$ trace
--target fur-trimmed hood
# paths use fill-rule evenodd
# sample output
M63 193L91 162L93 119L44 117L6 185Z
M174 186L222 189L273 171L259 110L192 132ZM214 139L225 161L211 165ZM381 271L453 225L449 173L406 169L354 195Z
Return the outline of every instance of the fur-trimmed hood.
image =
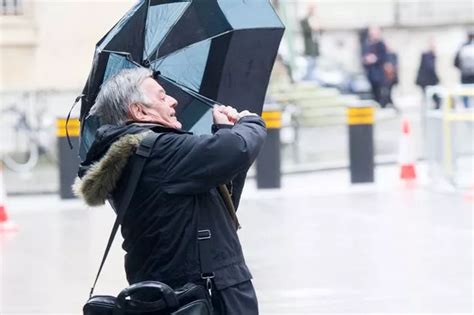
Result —
M98 161L94 162L90 165L82 178L77 177L73 186L73 191L75 195L83 199L88 206L96 206L103 205L111 192L115 189L118 182L130 156L135 152L141 141L149 131L145 131L137 134L125 134L113 142L105 153Z
M111 192L115 189L130 156L135 152L143 138L149 132L189 134L187 131L174 129L150 122L135 122L124 125L105 125L99 128L95 136L94 141L88 151L85 159L81 164L79 168L78 177L73 185L73 191L75 195L83 199L88 206L96 206L103 205L109 196Z

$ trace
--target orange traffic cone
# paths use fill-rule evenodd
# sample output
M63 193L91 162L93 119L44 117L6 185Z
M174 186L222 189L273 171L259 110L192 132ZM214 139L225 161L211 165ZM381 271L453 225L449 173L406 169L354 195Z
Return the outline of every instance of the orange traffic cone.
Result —
M472 185L465 193L465 198L469 201L474 202L474 185Z
M416 179L415 160L416 162L415 149L413 139L411 133L411 128L410 121L405 117L402 122L402 132L400 140L399 153L399 163L401 168L400 173L400 178L403 180L411 181Z
M0 162L0 232L7 231L15 231L19 228L18 227L14 222L10 221L7 214L5 202L6 200L6 194L3 176L3 164L2 166Z

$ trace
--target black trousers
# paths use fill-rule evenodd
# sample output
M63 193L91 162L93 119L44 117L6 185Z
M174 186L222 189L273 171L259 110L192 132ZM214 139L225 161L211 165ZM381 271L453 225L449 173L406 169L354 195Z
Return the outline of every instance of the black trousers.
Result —
M255 291L251 281L246 281L230 287L228 287L222 290L213 290L212 300L214 311L214 315L258 315L258 303Z
M369 80L371 87L373 96L375 101L377 101L383 109L386 105L386 101L384 100L383 93L383 88L384 86L382 82Z

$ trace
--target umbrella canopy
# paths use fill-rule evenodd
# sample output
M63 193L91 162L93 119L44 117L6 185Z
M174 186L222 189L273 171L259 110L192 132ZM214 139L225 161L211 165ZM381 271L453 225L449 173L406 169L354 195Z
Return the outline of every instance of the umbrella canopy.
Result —
M177 117L183 124L183 129L202 132L205 125L208 131L211 118L209 105L214 102L231 105L240 110L247 109L254 112L261 113L269 78L283 33L284 27L268 0L141 0L97 43L92 69L84 89L81 110L81 119L83 126L81 137L93 131L100 122L90 118L93 123L85 124L85 119L96 98L102 83L122 69L140 66L151 68L157 73L156 79L169 93L178 100Z

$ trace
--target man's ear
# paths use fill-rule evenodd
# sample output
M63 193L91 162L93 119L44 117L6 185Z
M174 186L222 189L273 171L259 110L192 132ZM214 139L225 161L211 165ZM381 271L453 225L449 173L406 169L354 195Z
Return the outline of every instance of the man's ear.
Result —
M128 115L130 120L135 121L143 121L146 114L143 110L142 106L138 103L133 103L129 105L128 110Z

